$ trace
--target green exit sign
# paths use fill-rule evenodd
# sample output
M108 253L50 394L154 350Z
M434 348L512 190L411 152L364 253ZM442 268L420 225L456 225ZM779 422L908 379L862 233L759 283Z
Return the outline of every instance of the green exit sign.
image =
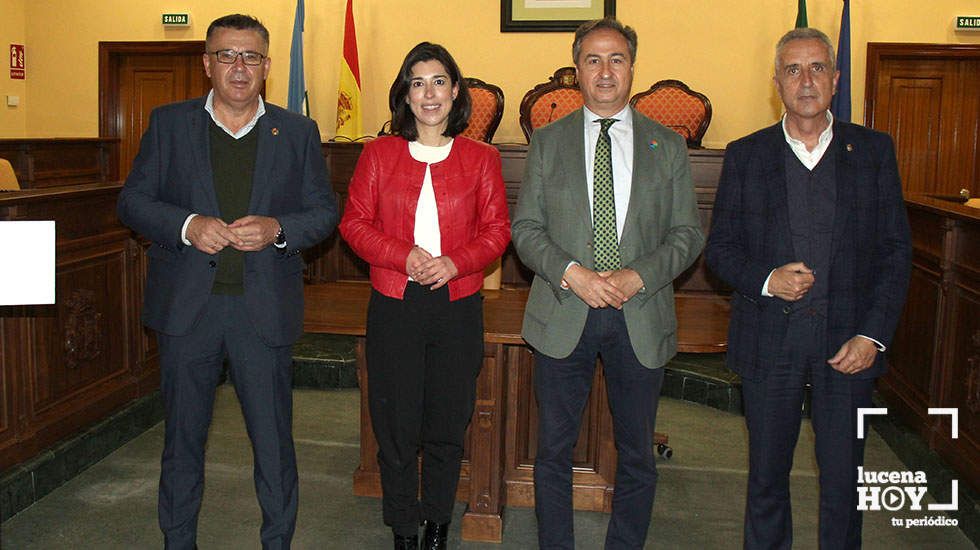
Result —
M957 16L955 28L956 30L975 31L980 31L980 16Z
M162 14L162 24L165 26L189 26L189 14L185 13L173 13L171 14Z

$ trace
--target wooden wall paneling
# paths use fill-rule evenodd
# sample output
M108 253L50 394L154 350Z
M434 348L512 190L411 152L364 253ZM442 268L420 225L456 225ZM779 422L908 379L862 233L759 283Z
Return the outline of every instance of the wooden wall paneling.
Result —
M958 409L958 439L951 439L951 419L947 416L939 417L933 442L937 452L967 478L972 487L980 487L980 318L977 314L980 310L980 224L966 224L958 222L954 230L953 259L951 267L954 273L950 286L947 312L949 319L946 326L950 328L944 342L946 368L943 375L935 406Z
M916 195L906 200L913 237L913 260L911 286L895 338L889 350L890 371L879 380L878 386L888 405L890 413L903 419L923 436L929 447L936 451L957 473L957 478L974 490L980 487L980 214L973 208L923 195ZM930 407L954 408L958 410L959 438L954 440L950 438L951 424L948 416L927 414Z
M533 505L534 500L533 479L533 458L536 453L536 436L532 437L528 432L537 423L532 421L532 413L531 408L535 406L533 392L521 391L521 388L533 388L533 355L527 347L511 346L506 350L505 363L507 386L507 405L505 429L505 452L504 481L506 493L506 501L508 505L528 507Z
M132 366L132 373L136 380L139 397L154 392L159 385L159 373L158 354L154 332L142 326L141 311L148 265L146 250L152 243L132 233L126 243L125 258L127 265L126 291L127 301L125 305L126 317L124 321L127 331L127 356Z
M464 539L502 542L503 527L502 516L503 501L502 472L504 461L502 435L504 428L505 379L504 358L506 347L499 343L486 343L483 366L477 381L475 408L467 435L467 468L469 475L468 493L456 499L469 503L461 525ZM477 470L474 464L481 464L486 466Z
M945 298L943 274L950 229L948 221L943 215L918 209L909 209L909 217L913 228L913 259L909 290L906 302L892 345L888 351L889 371L878 381L878 387L891 403L903 403L896 412L928 441L931 437L937 420L927 412L942 362L940 342L945 322L941 315Z
M22 369L30 359L31 342L29 337L27 313L27 308L22 306L0 306L0 470L9 462L6 457L16 450L19 433L22 429L23 419L20 413L23 409L25 387L22 383Z
M86 138L42 139L31 138L29 139L0 139L0 156L11 162L22 189L39 189L91 183L110 183L118 180L118 140L111 138Z

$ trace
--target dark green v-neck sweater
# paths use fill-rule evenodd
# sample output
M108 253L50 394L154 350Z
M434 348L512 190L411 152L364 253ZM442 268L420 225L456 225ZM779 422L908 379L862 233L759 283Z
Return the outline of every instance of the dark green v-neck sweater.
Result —
M247 214L251 195L257 147L257 138L258 132L254 129L240 139L235 139L210 120L210 153L214 186L222 219L229 224ZM215 294L240 295L244 293L243 281L244 253L229 246L219 252L216 277L211 292Z

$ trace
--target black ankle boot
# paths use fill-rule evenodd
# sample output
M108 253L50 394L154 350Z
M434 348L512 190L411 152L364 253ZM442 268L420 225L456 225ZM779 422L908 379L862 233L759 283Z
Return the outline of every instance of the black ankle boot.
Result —
M424 526L424 531L421 550L445 550L447 547L448 522L443 524L438 524L427 520L423 522Z
M396 533L394 535L394 550L418 550L419 546L419 539L418 535L401 536Z

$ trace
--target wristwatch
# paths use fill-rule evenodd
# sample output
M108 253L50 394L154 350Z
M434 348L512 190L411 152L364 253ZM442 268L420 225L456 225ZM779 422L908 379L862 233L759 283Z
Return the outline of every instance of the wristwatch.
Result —
M276 236L274 243L276 246L281 247L286 244L286 238L283 227L280 225L279 229Z

